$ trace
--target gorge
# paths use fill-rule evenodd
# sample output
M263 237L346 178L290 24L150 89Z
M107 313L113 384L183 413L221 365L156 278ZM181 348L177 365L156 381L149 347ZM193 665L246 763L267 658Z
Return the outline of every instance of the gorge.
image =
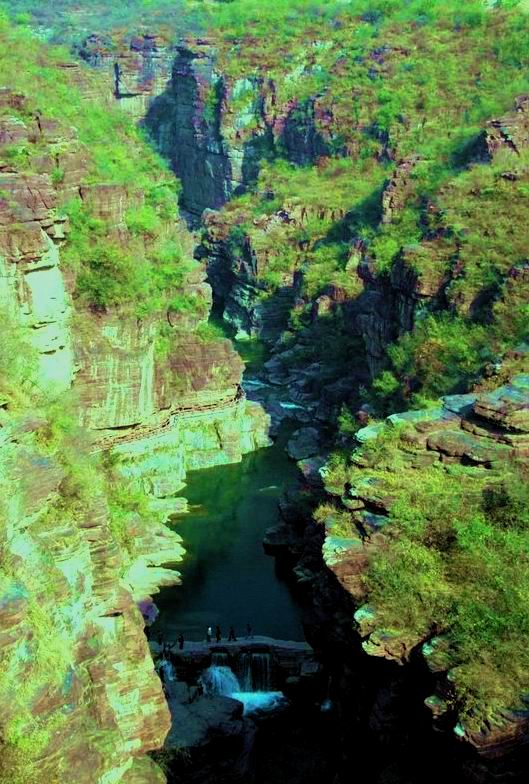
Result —
M529 20L524 2L355 0L349 2L153 1L103 6L62 0L54 6L18 0L0 16L0 307L4 328L0 364L0 782L19 784L342 783L367 775L379 784L416 784L428 780L483 784L526 780L528 755L529 511L529 273L527 248L529 124ZM221 640L205 642L206 631L219 625Z

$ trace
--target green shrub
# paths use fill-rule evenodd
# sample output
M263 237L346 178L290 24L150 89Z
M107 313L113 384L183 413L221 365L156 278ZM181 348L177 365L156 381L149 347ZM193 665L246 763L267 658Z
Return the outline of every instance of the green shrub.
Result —
M177 290L184 285L185 277L195 264L184 249L186 231L176 222L178 185L165 164L149 145L144 135L120 109L85 99L64 70L56 67L56 63L68 58L68 54L57 48L44 46L29 29L12 27L0 14L0 31L4 44L0 53L0 71L10 74L9 88L26 95L26 105L19 110L10 108L22 120L29 120L39 110L65 127L65 140L59 140L56 149L58 163L51 173L51 181L58 187L64 180L65 172L60 160L67 141L70 127L74 127L88 163L87 182L93 184L114 186L132 206L126 211L124 222L131 237L124 236L124 227L111 225L97 217L89 199L72 199L60 205L70 222L67 240L61 254L63 262L70 265L76 273L76 297L85 305L104 310L117 306L124 306L141 317L163 310L171 299L182 297ZM31 166L32 156L41 153L38 145L8 150L11 160L26 169ZM96 94L101 87L101 77L86 68L79 76ZM17 66L23 56L24 70Z
M200 324L195 333L202 342L207 343L218 341L220 339L225 339L226 336L221 326L211 322Z
M449 656L454 680L456 705L467 726L477 729L495 713L518 705L522 694L527 692L529 655L523 641L529 629L529 612L525 598L529 589L529 561L526 554L529 543L529 491L526 477L513 465L506 464L506 476L491 476L479 469L456 466L447 471L441 466L421 469L420 473L402 467L390 485L397 502L391 507L388 545L372 556L365 580L369 604L375 606L380 626L412 638L424 639L433 633L442 633L449 646ZM384 475L386 483L391 474Z
M324 476L325 485L329 487L344 488L349 478L349 474L347 468L347 461L344 455L338 452L333 452L329 458L325 465Z
M125 222L129 230L133 235L144 234L151 236L155 236L160 227L160 222L155 207L148 205L143 205L135 209L129 209L126 214L125 218Z
M394 374L386 372L381 375L374 386L375 391L385 396L396 391L395 380L402 385L402 381L405 377L411 389L420 390L421 394L434 399L445 394L466 391L471 383L478 378L485 364L493 358L493 348L491 344L491 332L485 326L445 313L436 316L432 315L418 322L413 332L404 335L399 341L389 348L388 352L394 368Z
M351 537L356 531L351 518L351 514L343 509L331 504L320 504L313 513L313 519L318 523L325 526L333 536L345 538Z

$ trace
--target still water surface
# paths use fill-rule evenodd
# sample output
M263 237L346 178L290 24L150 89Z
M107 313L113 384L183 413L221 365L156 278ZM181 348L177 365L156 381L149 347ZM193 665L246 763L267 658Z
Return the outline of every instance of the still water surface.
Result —
M283 489L295 481L296 467L284 451L284 438L280 438L273 446L245 456L242 463L192 472L188 476L188 484L183 493L188 499L191 512L174 520L174 528L182 537L188 554L178 568L182 575L182 585L163 589L155 599L160 615L153 629L154 635L160 631L167 640L174 640L180 632L188 640L203 640L208 626L220 625L224 638L232 624L238 636L245 636L248 622L253 628L254 634L293 640L304 640L299 611L286 583L276 571L274 559L264 554L262 540L265 530L278 521L277 503Z

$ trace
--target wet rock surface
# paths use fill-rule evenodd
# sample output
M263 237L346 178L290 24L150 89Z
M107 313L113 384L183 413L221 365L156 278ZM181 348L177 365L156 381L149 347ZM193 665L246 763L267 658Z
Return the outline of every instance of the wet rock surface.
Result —
M308 427L302 428L294 432L287 445L287 451L290 457L296 460L302 460L315 456L320 450L320 440L317 428Z

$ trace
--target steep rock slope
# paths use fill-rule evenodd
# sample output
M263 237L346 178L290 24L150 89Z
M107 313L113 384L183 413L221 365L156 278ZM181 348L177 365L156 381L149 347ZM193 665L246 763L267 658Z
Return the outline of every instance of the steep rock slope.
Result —
M240 387L242 364L232 347L206 325L212 296L200 265L191 260L189 235L177 219L175 182L122 114L114 112L105 83L55 50L42 46L28 31L13 29L0 17L2 88L0 92L0 304L3 322L0 406L2 506L0 578L2 615L0 699L2 703L0 778L21 784L31 781L159 784L165 777L145 754L162 745L169 728L169 715L142 629L158 586L178 582L178 573L167 567L182 559L181 539L165 525L168 514L183 506L175 497L189 469L240 460L243 453L267 443L267 418L259 407L246 401ZM26 70L17 68L23 53Z
M449 754L444 775L449 775L449 759L466 781L509 781L523 772L528 738L527 685L525 655L525 601L527 536L528 376L520 373L500 387L489 381L485 390L442 398L437 408L399 413L357 431L357 447L333 456L321 470L325 493L300 539L299 498L284 508L288 527L275 538L297 555L296 576L311 591L316 648L333 650L329 665L337 680L331 693L354 730L361 714L367 744L379 744L382 757L393 744L389 759L406 758L406 746L419 734L425 744ZM429 710L435 733L426 736L421 700ZM392 668L363 663L365 655L400 665ZM316 553L321 549L324 566L336 580L324 579ZM314 466L306 460L302 468L314 486ZM413 765L403 762L397 766L405 780L406 764L411 780ZM398 728L398 716L407 715L408 733ZM527 350L518 354L518 366L527 369ZM356 710L348 703L358 687ZM415 776L425 771L417 764ZM350 742L345 729L345 750Z
M164 451L172 450L175 466L173 488L180 487L186 468L239 460L243 453L266 443L266 422L256 405L246 402L240 390L242 364L228 342L214 335L207 325L212 293L200 266L191 259L191 242L184 227L178 225L171 177L161 170L154 157L136 146L136 158L126 167L120 148L91 152L70 127L35 111L30 100L4 90L2 195L3 249L2 301L29 332L40 354L43 381L67 387L74 377L83 424L92 431L99 447L142 439L151 453L161 438ZM104 94L104 83L94 79L73 64L59 64L69 77L80 82L82 94L92 97L97 89ZM134 135L124 122L124 134Z

